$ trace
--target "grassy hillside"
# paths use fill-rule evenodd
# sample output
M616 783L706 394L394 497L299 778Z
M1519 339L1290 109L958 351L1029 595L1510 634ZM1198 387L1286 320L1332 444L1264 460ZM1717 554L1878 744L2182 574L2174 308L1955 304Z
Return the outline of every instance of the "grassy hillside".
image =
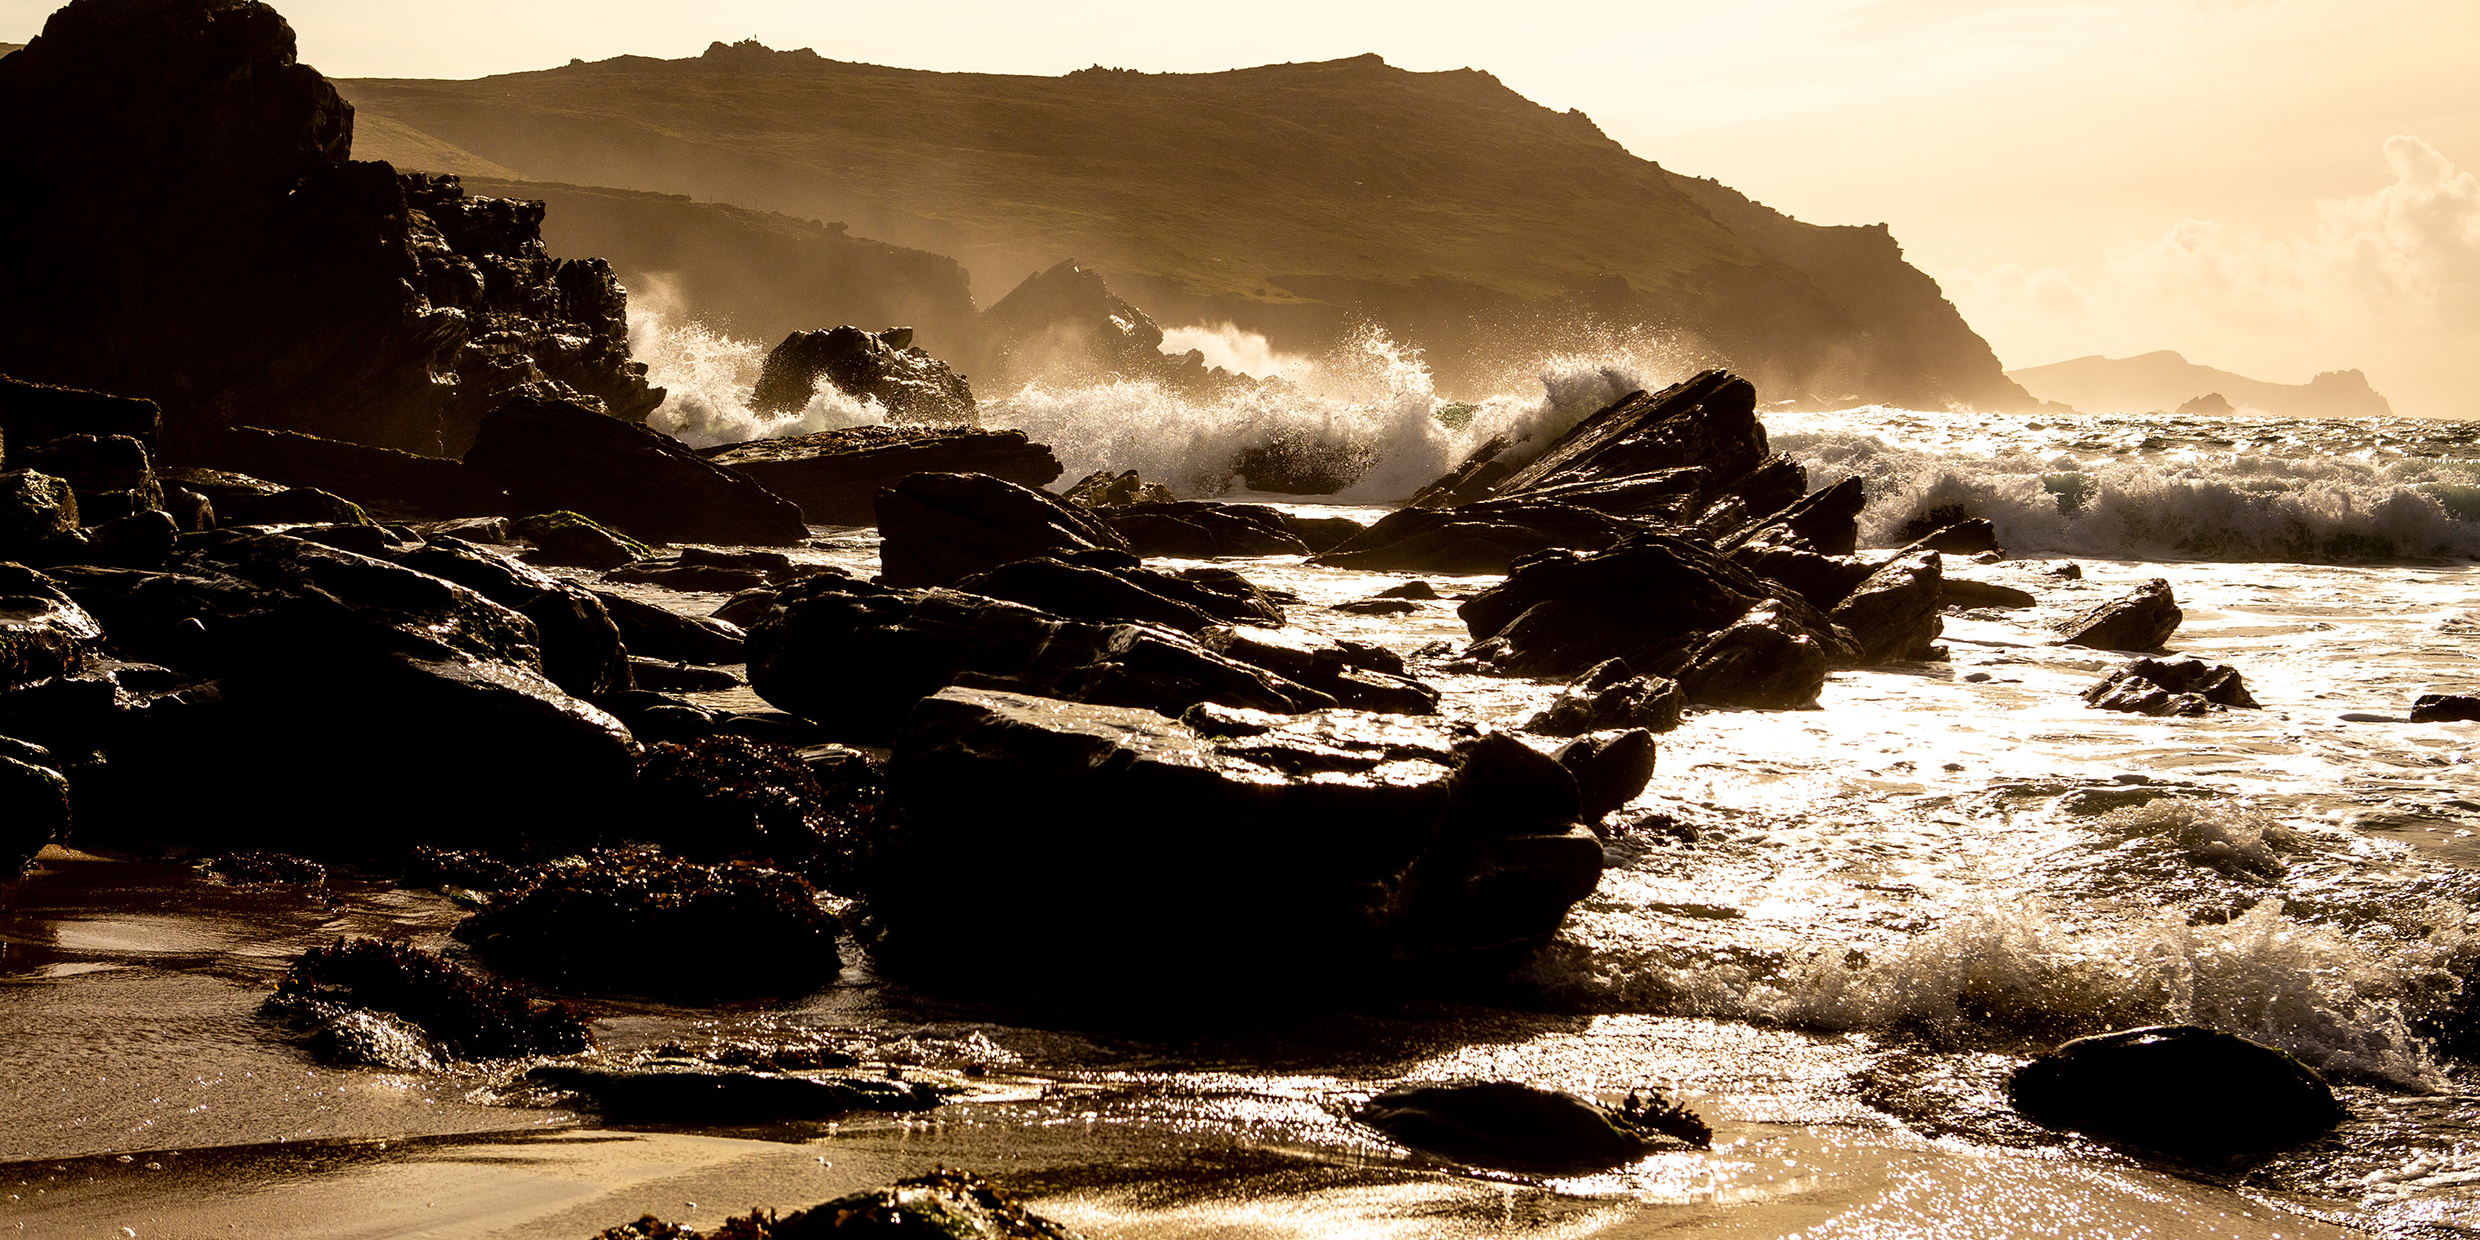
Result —
M2004 403L2023 399L1928 281L1906 265L1841 261L1842 249L1886 250L1891 240L1816 229L1820 263L1774 234L1809 228L1778 216L1755 234L1718 217L1716 192L1627 153L1583 116L1533 105L1484 72L1410 73L1369 57L1196 75L1150 75L1096 68L1055 78L936 73L832 62L809 53L717 46L701 59L628 58L469 81L338 81L367 126L385 122L529 178L656 191L847 223L855 232L961 259L986 305L1036 268L1078 257L1169 322L1211 314L1265 330L1289 347L1314 347L1352 315L1375 318L1419 340L1450 382L1515 332L1544 347L1587 323L1648 323L1685 332L1759 376L1770 396Z

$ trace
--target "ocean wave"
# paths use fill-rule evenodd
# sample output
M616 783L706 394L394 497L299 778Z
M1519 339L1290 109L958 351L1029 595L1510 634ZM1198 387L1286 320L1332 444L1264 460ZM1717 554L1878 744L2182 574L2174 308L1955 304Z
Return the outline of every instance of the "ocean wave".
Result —
M629 339L633 358L648 365L648 382L667 391L663 404L647 417L647 425L697 448L885 422L886 410L874 400L852 398L826 383L801 411L784 414L759 413L748 405L768 349L762 344L733 337L696 320L676 317L659 297L643 297L630 306Z

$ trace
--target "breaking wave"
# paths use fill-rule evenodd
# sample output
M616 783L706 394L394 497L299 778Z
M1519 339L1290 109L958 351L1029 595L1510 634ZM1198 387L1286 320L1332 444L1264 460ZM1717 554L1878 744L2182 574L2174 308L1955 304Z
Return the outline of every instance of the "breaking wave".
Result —
M767 346L733 337L670 311L671 300L658 285L631 300L628 341L634 358L648 365L648 382L667 391L664 403L647 418L647 425L697 448L885 422L887 411L874 400L852 398L825 383L801 411L778 415L756 412L747 404L766 354Z

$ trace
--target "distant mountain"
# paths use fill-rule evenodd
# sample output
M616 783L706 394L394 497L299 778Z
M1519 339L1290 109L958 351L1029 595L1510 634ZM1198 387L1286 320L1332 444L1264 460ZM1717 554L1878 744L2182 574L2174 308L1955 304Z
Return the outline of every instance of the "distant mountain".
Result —
M1546 351L1592 347L1613 328L1665 328L1751 374L1769 399L2019 408L2033 403L1883 228L1820 228L1779 215L1716 183L1677 176L1624 150L1581 113L1546 110L1477 70L1412 74L1371 57L1193 75L1154 75L1096 68L1053 78L927 72L845 63L743 43L678 61L630 57L469 81L363 80L336 83L360 113L359 155L496 166L528 179L676 194L850 225L852 232L960 259L986 306L1033 272L1072 257L1103 273L1115 290L1168 324L1230 320L1291 351L1316 351L1365 318L1424 348L1449 390L1482 386Z
M2192 363L2174 351L2161 351L2116 360L2097 355L2007 372L2008 377L2042 399L2063 403L2088 413L2211 410L2214 405L2199 399L2216 393L2239 412L2251 410L2285 418L2391 416L2390 402L2371 389L2360 370L2321 372L2305 385L2275 384Z

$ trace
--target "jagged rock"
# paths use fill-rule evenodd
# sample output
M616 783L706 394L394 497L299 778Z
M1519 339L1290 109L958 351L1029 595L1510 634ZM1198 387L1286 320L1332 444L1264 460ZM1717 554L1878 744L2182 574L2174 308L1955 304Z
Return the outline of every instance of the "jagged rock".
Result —
M1808 549L1808 544L1786 528L1774 527L1755 539L1733 548L1726 558L1761 578L1786 586L1815 608L1830 612L1876 570L1876 565L1851 556L1825 556Z
M659 542L691 541L738 545L789 545L807 537L799 508L739 474L706 461L674 439L553 395L540 387L514 393L484 417L463 463L506 488L517 510L531 512L573 511L642 539Z
M1758 495L1775 495L1788 462L1759 474L1769 455L1764 428L1755 415L1755 388L1727 371L1712 370L1653 394L1634 392L1583 420L1553 443L1526 459L1517 445L1498 439L1482 446L1456 470L1413 497L1415 507L1449 507L1482 500L1528 497L1629 516L1645 516L1674 521L1736 491L1712 483L1748 481ZM1797 497L1805 483L1781 497L1783 503ZM1700 468L1702 476L1676 472Z
M138 440L152 453L158 442L161 414L154 402L75 388L20 382L0 373L0 444L12 450L25 450L68 435L127 436Z
M1312 554L1329 551L1360 535L1367 527L1362 523L1341 517L1311 518L1280 512L1284 529Z
M1829 613L1829 619L1850 634L1857 649L1854 661L1863 665L1942 658L1943 650L1934 643L1943 630L1941 610L1942 561L1937 551L1921 551L1895 558L1876 570Z
M1176 500L1168 488L1158 483L1144 483L1135 469L1115 473L1106 469L1089 474L1062 494L1063 501L1091 509L1112 508L1141 503L1170 503Z
M1598 733L1573 741L1558 752L1557 759L1576 781L1582 816L1587 823L1598 823L1604 816L1624 806L1642 792L1656 769L1657 747L1651 732L1640 727Z
M720 1066L701 1062L660 1060L633 1067L609 1067L586 1064L548 1064L528 1070L527 1081L583 1095L594 1110L609 1118L687 1125L729 1125L830 1117L858 1112L910 1113L934 1109L946 1100L930 1083L892 1080L883 1073L787 1073ZM780 1231L792 1221L786 1218L772 1225Z
M494 966L567 988L701 999L803 993L834 978L841 967L835 943L836 919L818 905L813 887L795 875L752 866L706 866L642 854L607 851L539 868L528 887L499 899L458 925L455 934Z
M2162 647L2184 619L2166 579L2154 578L2124 597L2101 604L2056 625L2064 644L2111 650L2151 651Z
M425 520L512 515L518 512L503 486L456 460L306 434L244 426L224 430L208 438L200 452L217 468L293 487L309 487L342 497L394 520Z
M15 452L12 460L22 468L33 469L68 482L76 496L80 523L91 527L139 512L161 510L164 495L143 442L131 436L64 435Z
M2119 668L2081 694L2093 707L2157 716L2199 716L2230 707L2254 709L2260 706L2246 690L2242 675L2230 665L2210 665L2192 658L2181 660L2138 659Z
M2425 694L2417 697L2409 715L2412 722L2449 722L2480 721L2480 696L2468 695Z
M69 782L59 772L0 751L0 885L14 880L44 846L67 839L72 818ZM5 738L0 738L0 748L14 748Z
M1504 573L1515 560L1549 549L1599 550L1610 547L1641 526L1626 519L1560 503L1518 499L1477 501L1442 509L1410 507L1391 513L1344 542L1313 557L1310 563L1357 570L1459 574Z
M917 701L952 683L1005 687L1070 700L1153 709L1172 716L1203 700L1288 714L1335 704L1332 696L1211 652L1173 633L1143 625L1089 623L1052 616L1030 607L946 589L903 590L838 576L818 576L782 589L750 630L747 648L750 686L765 700L825 727L834 738L876 743L888 739Z
M1311 548L1292 530L1283 513L1271 506L1164 500L1096 508L1097 516L1127 540L1136 555L1192 558L1239 556L1308 555Z
M1111 571L1042 558L1017 561L961 579L954 587L961 591L1019 603L1054 615L1093 622L1144 622L1193 635L1226 622L1225 618L1148 588L1150 582L1175 583L1177 579L1140 569Z
M590 590L611 618L632 653L669 661L708 665L740 663L744 659L745 632L725 621L689 616L612 591Z
M878 494L876 505L881 536L881 580L891 586L944 586L1015 561L1049 557L1064 559L1100 549L1128 554L1127 541L1082 509L1066 505L1046 493L984 475L927 473L908 477Z
M1404 675L1402 659L1378 647L1333 641L1301 629L1229 626L1206 630L1197 636L1201 645L1214 653L1262 669L1325 694L1346 708L1378 713L1423 715L1435 714L1442 695L1433 687Z
M1672 730L1680 725L1686 696L1678 683L1667 678L1635 676L1624 659L1613 658L1603 661L1571 680L1551 705L1524 723L1524 731L1551 736L1576 736L1613 729L1642 729L1652 734Z
M423 544L384 551L381 555L403 566L464 586L534 622L544 675L569 694L590 700L630 689L634 685L629 655L619 629L598 597L584 587L557 579L528 565L456 538L440 535Z
M1856 552L1858 536L1857 519L1866 502L1864 483L1856 474L1813 492L1768 517L1758 520L1721 539L1727 550L1757 541L1771 531L1782 531L1806 549L1827 556L1848 556Z
M2036 606L2038 599L2028 592L2004 585L1947 575L1941 581L1941 595L1944 606L1950 609L1998 608L2010 609Z
M2274 1151L2314 1140L2348 1115L2320 1076L2287 1053L2241 1037L2190 1024L2131 1029L2076 1039L2012 1071L2006 1090L2017 1111L2043 1126L2069 1129L2161 1153L2211 1159Z
M1483 1167L1556 1175L1569 1175L1618 1167L1660 1148L1663 1130L1648 1124L1646 1115L1615 1111L1560 1092L1504 1081L1403 1085L1376 1096L1356 1111L1354 1118L1415 1149ZM1666 1127L1701 1149L1711 1139L1702 1122L1675 1107L1688 1123L1673 1115Z
M1856 653L1849 639L1822 614L1696 543L1673 535L1646 532L1590 557L1557 550L1519 561L1505 581L1464 602L1458 610L1476 640L1471 654L1509 674L1570 678L1610 658L1620 658L1638 674L1676 678L1692 704L1796 707L1813 701L1829 662L1848 662Z
M1194 395L1208 395L1253 387L1249 379L1206 365L1198 350L1176 358L1161 351L1165 333L1148 314L1110 292L1100 274L1069 259L1030 276L981 314L980 324L1000 377L1011 388L1042 379L1088 382L1111 377L1153 382Z
M1995 551L1998 547L1994 525L1985 518L1965 518L1939 527L1917 538L1897 555L1923 550L1937 551L1944 554L1969 557Z
M610 530L589 518L574 512L560 511L536 514L508 522L506 529L512 537L531 543L536 549L526 556L529 563L553 567L569 566L608 569L631 564L655 554L644 544Z
M1573 781L1555 761L1501 735L1461 743L1447 730L1387 716L1324 711L1248 737L1216 741L1157 714L952 686L925 700L906 721L887 772L892 818L883 819L867 906L884 930L876 955L889 969L936 980L970 943L987 979L1048 992L1066 986L1107 996L1142 978L1144 1001L1226 1000L1266 989L1293 996L1322 989L1494 976L1536 950L1599 878L1601 847L1577 821ZM1017 911L1024 891L1109 891L1111 899L1060 901L1032 920ZM1031 833L1020 825L1026 804L1078 805L1081 812Z
M104 630L53 578L16 563L0 562L0 693L76 669L102 642Z
M911 347L911 328L891 328L875 334L847 324L824 331L794 331L766 355L750 403L752 409L769 414L797 413L811 401L822 377L845 395L879 403L890 422L974 425L978 413L967 380L919 347Z
M1332 442L1316 439L1300 431L1285 428L1266 441L1238 451L1228 467L1247 490L1285 495L1328 495L1340 492L1359 480L1379 456L1375 446L1359 441Z
M776 439L764 439L703 450L700 455L798 504L806 521L819 524L866 526L876 524L876 493L916 473L971 473L991 476L1029 488L1043 488L1060 476L1062 467L1048 446L1032 442L1021 430L982 430L965 427L865 426Z
M142 6L83 0L55 12L38 39L0 66L0 148L11 152L13 192L0 205L0 234L20 241L0 255L0 287L11 304L45 306L42 315L14 315L0 335L0 368L18 377L153 399L165 412L164 457L186 463L203 434L241 414L260 425L432 453L461 448L485 402L509 385L553 378L604 402L620 417L641 417L661 399L627 355L621 292L600 260L554 261L539 246L540 204L466 198L454 178L399 173L385 164L348 162L352 110L314 70L296 63L294 33L271 7L248 0L198 0Z
M616 719L561 690L544 675L534 622L465 587L409 568L282 534L221 530L201 537L163 572L99 568L61 569L62 586L103 624L119 657L159 663L143 685L122 673L96 684L93 704L48 707L43 726L61 729L63 749L107 752L114 779L80 781L80 796L110 803L115 831L206 830L209 842L313 852L385 852L419 842L538 839L556 845L591 833L635 765L635 744ZM202 800L248 807L249 812L202 821L191 809ZM70 698L85 692L82 683L53 682ZM331 830L341 816L356 824L349 834Z

